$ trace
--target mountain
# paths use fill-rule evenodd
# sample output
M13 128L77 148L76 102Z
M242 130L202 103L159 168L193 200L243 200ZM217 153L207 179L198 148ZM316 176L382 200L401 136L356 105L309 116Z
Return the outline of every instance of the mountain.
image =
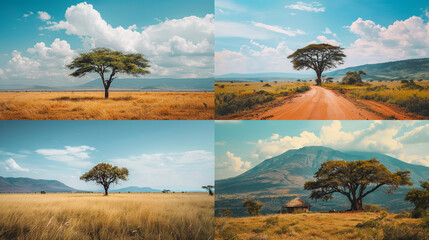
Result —
M171 78L149 79L127 78L122 79L117 79L112 83L111 88L113 90L130 90L153 91L214 91L214 78L199 78L177 79ZM89 82L75 87L77 89L82 89L89 90L94 89L101 90L103 89L101 79L96 79Z
M242 211L242 207L240 206L241 196L256 196L258 200L265 199L267 202L266 210L270 213L279 209L282 203L297 196L309 201L308 197L311 192L303 190L303 186L306 181L314 180L313 175L318 169L322 163L328 160L343 160L347 161L364 160L375 158L393 172L400 170L411 170L411 180L416 186L420 180L426 180L429 175L429 167L406 163L397 159L380 153L360 152L343 152L325 147L313 146L294 150L290 150L275 157L265 160L253 168L238 176L226 179L218 180L215 182L216 192L219 196L220 201L216 203L216 207L228 208L230 210L236 207ZM407 188L402 188L390 196L381 191L368 195L366 203L379 204L389 206L394 211L410 207L409 203L403 201ZM342 206L342 209L347 209L348 201L339 195L336 195L335 200L326 202L309 202L316 205L312 210L326 210L333 209L332 206ZM237 199L224 199L221 195L235 195ZM271 209L269 204L275 204Z
M14 178L10 177L6 178L0 177L0 193L27 193L44 191L48 193L67 192L80 192L80 191L70 187L57 180L49 180L26 178Z
M240 80L257 81L267 79L272 79L272 81L280 79L287 79L291 80L302 79L310 78L315 76L315 74L307 74L293 73L271 72L273 73L267 72L269 73L249 73L245 74L239 73L232 73L214 76L216 80Z
M362 65L333 71L325 74L326 76L330 76L336 78L341 77L345 75L347 71L357 71L361 70L368 74L362 78L365 80L386 80L419 79L429 80L429 58L422 58L420 59L412 59L382 63Z
M129 187L122 188L120 189L110 190L109 192L115 193L119 192L123 193L130 192L140 193L141 192L162 192L162 191L157 189L153 189L149 187L143 187L131 186Z

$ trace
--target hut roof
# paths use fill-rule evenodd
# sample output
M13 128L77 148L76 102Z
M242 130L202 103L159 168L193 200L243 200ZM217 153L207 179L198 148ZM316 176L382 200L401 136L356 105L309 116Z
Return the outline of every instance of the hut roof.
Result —
M308 208L312 206L307 202L304 200L298 197L284 204L283 207L289 207L304 208Z

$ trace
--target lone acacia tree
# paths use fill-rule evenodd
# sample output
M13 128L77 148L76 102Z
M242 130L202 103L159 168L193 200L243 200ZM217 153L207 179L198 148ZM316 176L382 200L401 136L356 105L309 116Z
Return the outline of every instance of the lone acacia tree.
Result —
M102 185L105 191L105 195L107 196L108 194L108 190L110 186L110 184L115 183L117 184L119 180L123 180L126 181L129 174L129 172L127 168L120 168L107 163L100 163L95 166L89 171L81 176L80 179L86 181L86 182L90 181L94 181L98 184Z
M422 187L422 191L421 189L413 189L407 192L406 197L405 195L405 200L410 202L415 205L415 209L412 212L412 217L417 218L418 218L422 217L426 215L426 211L429 207L429 183L428 181L424 182L422 181L421 180L420 185Z
M390 172L385 166L375 159L362 160L346 162L344 160L324 162L314 175L317 180L305 182L304 190L312 190L310 198L316 200L320 199L324 201L333 199L333 193L338 193L347 197L351 204L351 211L363 210L363 199L368 195L383 186L388 186L389 193L403 185L414 185L410 180L410 171L398 171L394 173Z
M214 186L212 185L205 185L207 186L202 186L202 188L208 190L210 196L213 196L214 194L212 190L213 188L214 190Z
M151 73L146 69L150 67L149 60L145 59L142 54L125 54L119 51L114 51L107 48L96 48L87 53L81 53L80 56L74 59L71 64L65 66L71 69L77 69L69 76L78 77L82 77L89 73L97 72L100 76L105 90L105 98L108 99L109 95L109 89L113 80L117 78L117 73L127 74L135 76L143 75ZM106 79L105 74L110 73L110 74Z
M347 56L343 52L343 48L324 43L320 44L311 44L303 48L297 50L286 58L292 59L291 61L293 64L294 69L298 70L307 69L312 69L316 72L317 78L316 82L318 86L323 84L321 79L323 71L335 68L339 64L344 64L343 58Z

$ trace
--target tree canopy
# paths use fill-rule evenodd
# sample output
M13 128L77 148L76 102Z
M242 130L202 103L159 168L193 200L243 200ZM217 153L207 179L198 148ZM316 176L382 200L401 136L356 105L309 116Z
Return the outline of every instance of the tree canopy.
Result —
M293 64L294 69L299 70L307 69L311 69L315 71L317 76L316 82L318 86L322 84L321 78L322 74L325 70L333 69L338 65L344 63L344 57L347 57L343 52L344 49L338 46L334 46L326 43L320 44L311 44L303 48L297 50L292 54L286 57L290 59Z
M341 84L346 85L356 85L361 86L365 84L362 80L362 77L360 77L367 74L363 71L361 70L357 71L359 72L351 71L346 72L346 74L342 79L342 80Z
M105 191L105 195L107 196L108 194L108 190L111 184L113 183L117 184L119 180L123 180L126 181L129 174L129 172L127 168L120 168L107 163L100 163L95 166L92 169L81 176L80 179L86 181L86 182L90 181L94 181L98 184L102 185Z
M214 186L212 185L205 185L207 186L202 186L202 188L208 190L210 196L213 196L214 194L212 190L213 188L214 190Z
M260 202L253 200L248 199L243 202L243 207L245 207L248 214L252 216L256 216L260 215L261 211L261 209L264 205L265 204Z
M388 192L392 192L393 190L397 190L399 186L406 185L410 186L414 184L410 180L410 171L398 171L394 173L390 172L385 166L375 159L368 160L348 161L341 160L324 162L314 175L317 181L309 181L304 184L304 190L312 190L310 197L311 199L327 201L333 198L333 193L338 193L347 197L351 204L350 210L354 211L359 210L363 210L363 199L368 195L383 186L388 187Z
M426 211L429 207L429 183L428 181L424 182L423 181L419 183L422 189L413 189L409 191L408 192L405 197L405 200L410 202L415 205L415 208L412 213L412 216L416 218L422 217L426 215Z
M100 75L105 91L105 98L108 98L108 91L113 80L117 78L117 74L126 74L136 76L148 74L151 73L146 69L150 67L149 60L145 59L142 54L136 53L125 54L119 51L114 51L107 48L96 48L87 53L81 53L80 56L74 59L71 64L65 66L75 71L69 75L75 77L82 77L89 73L97 73Z

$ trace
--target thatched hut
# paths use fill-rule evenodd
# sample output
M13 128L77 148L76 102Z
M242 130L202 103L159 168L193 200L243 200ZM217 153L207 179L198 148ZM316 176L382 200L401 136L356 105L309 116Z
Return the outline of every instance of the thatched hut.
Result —
M281 213L292 213L296 211L307 212L310 210L308 209L312 206L309 203L302 199L298 197L297 197L286 203L282 206Z

